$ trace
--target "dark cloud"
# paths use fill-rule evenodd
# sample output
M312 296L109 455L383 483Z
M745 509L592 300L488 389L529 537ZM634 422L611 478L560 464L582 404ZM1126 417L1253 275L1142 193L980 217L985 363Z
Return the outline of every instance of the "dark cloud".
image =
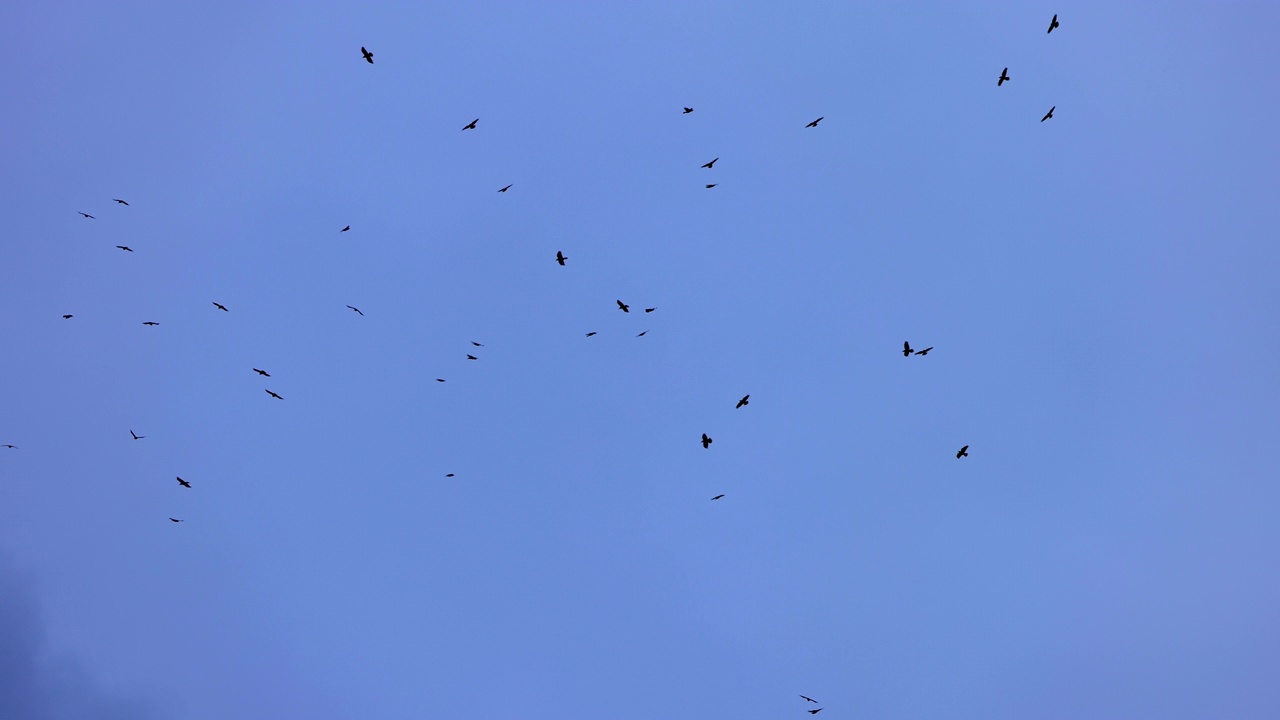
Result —
M0 556L0 718L7 720L144 720L158 716L153 707L137 700L114 697L98 688L82 665L71 658L51 655L44 641L44 628L30 580L16 571L4 558Z

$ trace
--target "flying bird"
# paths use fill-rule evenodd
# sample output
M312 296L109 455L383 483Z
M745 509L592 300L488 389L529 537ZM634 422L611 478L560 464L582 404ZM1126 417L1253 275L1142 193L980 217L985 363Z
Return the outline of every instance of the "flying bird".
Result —
M637 337L642 337L647 334L647 330L645 331L643 331L636 336Z
M568 256L564 256L561 251L557 251L556 256L556 260L559 265L564 266Z
M182 487L187 488L191 488L191 484L187 481L184 480L180 477L176 477L177 481Z
M130 247L121 245L120 245L115 246L119 249L130 252L134 252L133 251Z
M145 321L143 324L147 326L158 326L159 322L149 321Z
M113 199L113 201L119 204L127 206L129 205L129 203L121 199Z
M512 188L512 184L508 184L508 185L498 190L497 192L502 193L504 193L508 191L511 186Z
M284 399L280 395L268 389L264 391L266 392L272 397L276 399Z
M719 500L725 496L725 494L720 494L710 499L713 501Z
M825 117L819 117L819 118L811 122L805 126L806 128L817 127L819 122Z
M74 316L70 314L65 314L61 317L63 317L63 319L70 319Z
M620 300L616 300L617 304L623 312L629 313L629 305L625 304Z
M703 433L701 437L701 442L704 448L704 449L708 448L713 441L707 434Z
M342 229L341 228L340 233L349 231L352 228L349 224Z
M183 522L183 520L178 519L170 517L168 519L172 522L176 523Z
M590 337L595 335L598 333L594 331L593 331L591 332L586 333L586 337Z
M136 440L144 439L146 437L144 436L140 436L136 435L130 428L130 433L133 439Z
M453 473L447 473L445 477L453 477L456 475Z
M476 126L478 122L478 117L470 123L462 128L462 130L476 129Z
M823 708L819 708L806 711L810 714L812 714L816 715L817 713L821 712Z
M809 702L817 704L815 703L819 702L809 697L802 695L800 695L801 698Z
M441 378L437 378L436 381L444 384L445 380Z
M652 308L646 308L645 311L646 313L650 313L656 310L656 307Z
M714 164L718 161L718 157L700 167L705 168L712 169Z
M468 360L476 360L479 359L475 356L468 354L466 356Z
M216 308L225 312L229 312L227 308L223 305L215 301L215 302L211 303L214 304Z
M1053 117L1053 113L1057 106L1054 106L1042 117L1041 122L1042 122Z
M91 219L97 219L93 216L83 212L77 211L81 215L86 218Z
M683 113L681 114L687 114L691 113L695 110L694 109L690 107L683 107Z
M258 374L265 377L270 377L271 375L267 372L261 369L253 368L253 371Z
M474 341L471 341L472 346L481 347L485 346L480 343Z
M915 351L914 354L923 356L929 354L927 353L933 349L934 348L931 346L922 350Z
M998 87L1002 85L1005 81L1009 81L1011 79L1007 74L1007 67L1003 69L1001 74L998 79Z
M351 309L362 316L364 315L362 311L355 307L354 306L346 305L349 309Z
M965 445L957 452L956 457L957 459L968 456L968 452L969 445Z
M10 444L4 444L6 445L2 446L8 449L17 449L17 446Z
M364 59L370 64L374 64L373 54L364 47L362 45L361 50Z
M704 188L709 189L716 187L717 186L716 182L711 184L706 184Z
M913 350L909 347L909 342L904 341L903 352L904 357L908 357L912 354Z
M1047 31L1047 34L1052 32L1056 27L1057 29L1060 25L1060 24L1057 18L1057 15L1055 14L1052 19L1049 27Z
M738 402L734 408L737 409L747 405L749 405L749 394L743 396Z

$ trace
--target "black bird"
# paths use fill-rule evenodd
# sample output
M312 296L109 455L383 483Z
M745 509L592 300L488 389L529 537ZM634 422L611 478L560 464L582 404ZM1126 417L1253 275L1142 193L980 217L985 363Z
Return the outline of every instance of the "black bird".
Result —
M956 457L957 459L968 456L968 452L969 445L965 445L957 452Z
M716 162L720 159L718 157L700 167L704 168L711 169Z
M595 335L598 333L594 331L586 333L586 337L590 337Z
M441 383L445 382L445 380L441 378L437 378L436 381Z
M95 217L86 213L78 211L80 215L81 215L86 218L91 219L96 219Z
M475 356L468 354L466 356L468 360L476 360L479 359Z
M158 326L159 322L149 321L145 321L143 324L147 326Z
M706 184L704 188L709 189L716 187L717 186L716 182L711 184Z
M65 319L70 319L74 316L70 314L66 314L62 316L64 320Z
M556 260L559 265L564 266L568 256L564 256L561 251L557 251L556 256Z
M17 446L10 444L4 444L6 445L2 446L8 449L17 449Z
M803 695L800 695L803 699L809 702L814 703L816 704L818 701Z
M216 301L212 303L219 309L225 312L229 312L227 308L221 304Z
M352 227L350 225L346 225L341 231L340 229L340 233L349 231Z
M617 304L623 312L629 313L629 305L625 304L620 300L616 300Z
M712 438L708 437L704 432L701 438L701 442L704 448L704 449L709 448L710 444L713 442Z
M474 341L471 341L472 346L481 347L485 346L480 343Z
M113 199L113 201L118 203L119 204L127 206L130 204L121 199Z
M456 475L453 473L447 473L445 477L453 477Z
M132 252L134 251L130 248L131 247L118 245L116 248L121 249L125 251Z
M357 308L353 306L347 305L348 308L351 309L362 316L364 315L362 311L361 311Z
M178 519L170 517L168 519L172 522L176 523L183 522L183 520Z
M910 342L904 341L903 352L904 357L909 357L913 352L908 343Z
M687 114L691 113L695 110L694 109L690 107L684 107L683 110L683 114Z
M1042 122L1053 117L1053 113L1057 106L1054 106L1042 117L1041 122Z
M372 53L362 46L361 51L364 58L368 63L373 64L374 62Z
M262 376L266 377L270 377L269 373L263 370L255 368L253 368L253 371Z
M187 488L191 488L191 484L187 481L184 480L180 477L176 477L177 481L182 487Z
M478 122L478 117L470 123L462 128L464 131L470 129L475 129Z
M719 500L725 496L725 494L720 494L710 499L713 501Z
M643 331L636 336L637 337L642 337L647 334L647 330L645 331Z
M1058 28L1060 24L1057 18L1057 15L1055 14L1052 19L1049 27L1047 33L1052 33L1053 29Z
M806 711L810 714L814 714L815 715L820 712L824 708L817 708L819 709L814 709Z
M507 192L512 185L513 184L508 184L508 185L498 190L498 192L503 193Z
M749 404L749 394L743 396L738 402L735 407L735 409L740 408Z
M136 435L130 428L130 432L133 439L136 440L144 439L146 437L144 436L140 436Z
M265 390L270 396L276 399L283 399L282 396L281 396L274 392L269 389Z
M813 127L817 127L819 122L825 117L819 117L819 118L811 122L804 127L808 128Z
M656 310L656 306L655 308L646 308L645 311L646 313L650 313Z
M998 79L998 87L1002 85L1004 81L1008 81L1011 79L1007 74L1007 67L1003 69L1001 74Z
M924 356L934 348L931 346L922 350L915 351L914 354Z

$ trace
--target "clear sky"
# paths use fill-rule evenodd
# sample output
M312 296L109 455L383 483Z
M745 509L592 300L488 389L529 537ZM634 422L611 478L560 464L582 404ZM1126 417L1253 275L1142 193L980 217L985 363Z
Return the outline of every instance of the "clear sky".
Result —
M1280 718L1280 493L1274 469L1280 395L1276 3L217 2L4 2L0 219L0 444L0 520L0 719L31 720L670 718L846 719ZM931 353L903 358L902 342Z

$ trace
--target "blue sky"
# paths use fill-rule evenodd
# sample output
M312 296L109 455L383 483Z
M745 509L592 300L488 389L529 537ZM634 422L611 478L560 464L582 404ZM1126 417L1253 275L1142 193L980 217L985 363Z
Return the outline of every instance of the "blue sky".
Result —
M1274 718L1280 712L1276 489L1270 460L1278 428L1275 83L1275 4L783 3L128 3L51 2L0 7L10 54L0 85L5 100L0 427L0 477L0 717L110 719L528 717L804 718L814 696L828 718ZM902 341L933 352L903 359Z

